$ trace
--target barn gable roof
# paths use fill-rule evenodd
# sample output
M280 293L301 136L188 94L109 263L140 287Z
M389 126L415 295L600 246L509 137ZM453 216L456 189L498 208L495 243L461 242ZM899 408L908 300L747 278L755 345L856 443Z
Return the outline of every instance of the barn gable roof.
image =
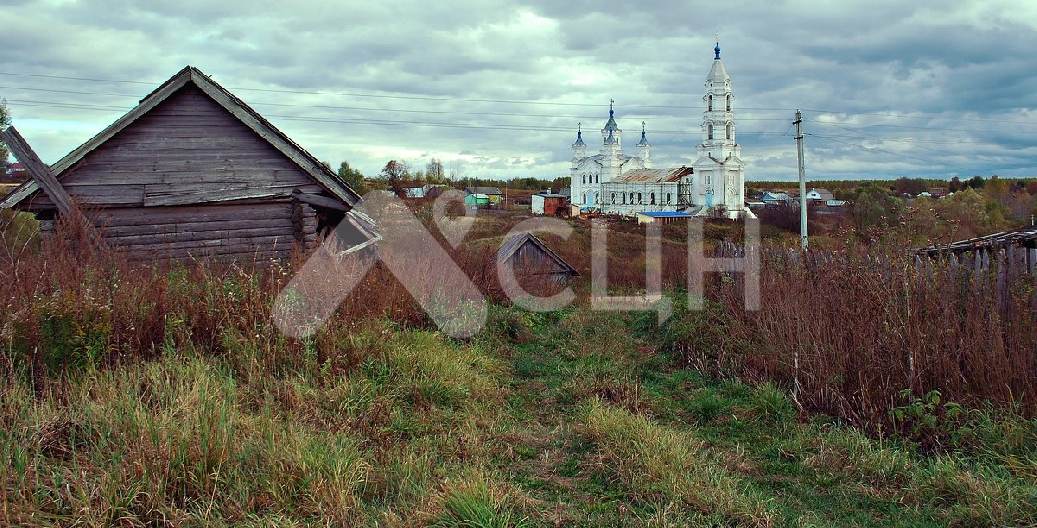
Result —
M509 259L524 245L528 243L536 246L546 254L565 271L574 276L579 276L577 270L551 249L540 239L530 232L525 232L514 235L505 241L498 250L496 259L498 264Z
M109 140L119 132L139 119L186 85L191 82L214 101L298 166L336 198L352 207L359 201L359 195L347 185L329 168L278 129L243 101L221 86L200 70L192 66L187 66L140 100L138 105L106 128L52 165L50 170L60 181L62 173ZM39 190L37 183L31 179L18 187L0 201L0 208L11 208Z

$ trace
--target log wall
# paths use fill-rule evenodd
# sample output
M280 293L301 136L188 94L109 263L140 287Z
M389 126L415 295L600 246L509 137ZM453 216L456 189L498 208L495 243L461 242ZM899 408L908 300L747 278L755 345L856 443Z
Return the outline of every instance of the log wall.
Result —
M271 203L241 204L216 204L192 206L117 208L89 211L87 215L99 229L105 241L114 249L129 253L133 259L191 259L216 258L221 260L287 258L297 245L302 249L312 249L317 243L317 228L315 211L307 205L284 201Z

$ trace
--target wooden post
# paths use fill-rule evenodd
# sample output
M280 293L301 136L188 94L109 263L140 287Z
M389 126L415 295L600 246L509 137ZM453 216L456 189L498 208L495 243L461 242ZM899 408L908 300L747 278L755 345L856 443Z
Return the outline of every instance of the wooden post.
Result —
M49 167L43 163L33 150L13 126L10 126L0 134L8 147L18 160L25 165L27 171L33 179L46 193L54 203L61 214L70 214L75 208L71 198L51 171Z

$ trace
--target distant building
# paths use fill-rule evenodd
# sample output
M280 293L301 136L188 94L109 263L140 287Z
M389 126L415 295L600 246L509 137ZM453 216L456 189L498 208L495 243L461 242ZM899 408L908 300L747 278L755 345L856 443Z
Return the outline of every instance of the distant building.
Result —
M471 207L488 207L491 203L490 197L487 195L479 193L473 193L471 194L466 194L464 201L465 205Z
M833 193L829 190L822 188L812 188L807 192L806 196L807 200L818 201L823 201L832 200L835 198Z
M467 187L464 192L469 195L474 194L480 194L486 196L491 204L498 205L503 201L503 193L498 187L487 187L477 186L475 187Z
M686 212L678 211L650 211L636 214L638 225L654 223L669 223L694 217L694 215Z
M769 191L765 191L759 200L767 205L786 205L791 201L791 197L787 192Z
M20 183L29 179L29 176L23 164L19 162L6 164L2 177L3 182L8 183Z
M579 275L576 269L550 248L540 239L531 233L520 233L504 241L496 256L497 263L510 262L517 278L541 277L556 282L566 282L571 278Z
M621 140L622 131L616 122L614 106L610 104L609 117L601 131L602 143L598 154L589 154L579 126L576 140L572 145L573 154L570 169L572 191L571 202L580 209L632 216L640 212L655 211L684 211L697 216L721 216L733 219L754 214L745 207L744 163L741 157L741 146L736 140L731 80L720 57L720 49L717 43L711 69L705 81L704 110L701 127L702 137L694 162L688 167L652 169L651 146L647 140L644 122L635 155L624 154Z
M409 183L403 185L403 189L405 194L405 198L426 198L426 186L423 184L414 182L416 183Z
M568 197L560 194L541 192L530 196L531 211L533 214L551 216L566 216L568 212Z

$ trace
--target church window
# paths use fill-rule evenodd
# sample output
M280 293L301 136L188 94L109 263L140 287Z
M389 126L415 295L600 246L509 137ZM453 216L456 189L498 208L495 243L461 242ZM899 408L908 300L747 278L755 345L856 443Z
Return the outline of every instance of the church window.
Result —
M632 191L629 198L630 204L634 204L634 194Z
M585 205L587 205L587 197L586 193L583 193L582 198L582 203Z
M650 194L650 203L651 205L655 205L655 193L653 192L651 193Z
M611 195L611 200L612 204L615 204L616 202L616 193L613 192Z
M732 125L731 123L727 123L726 128L726 139L730 140L731 138L732 140Z
M671 193L667 193L666 196L666 203L669 204L671 203Z
M713 125L708 123L707 128L707 138L708 140L712 140L714 139L713 130Z
M708 100L707 107L707 111L712 111L713 109L713 99L712 95L708 95L707 100Z
M637 200L638 204L642 204L643 202L643 198L642 193L637 193Z
M729 113L731 110L731 97L732 96L728 95L726 97L726 109Z

